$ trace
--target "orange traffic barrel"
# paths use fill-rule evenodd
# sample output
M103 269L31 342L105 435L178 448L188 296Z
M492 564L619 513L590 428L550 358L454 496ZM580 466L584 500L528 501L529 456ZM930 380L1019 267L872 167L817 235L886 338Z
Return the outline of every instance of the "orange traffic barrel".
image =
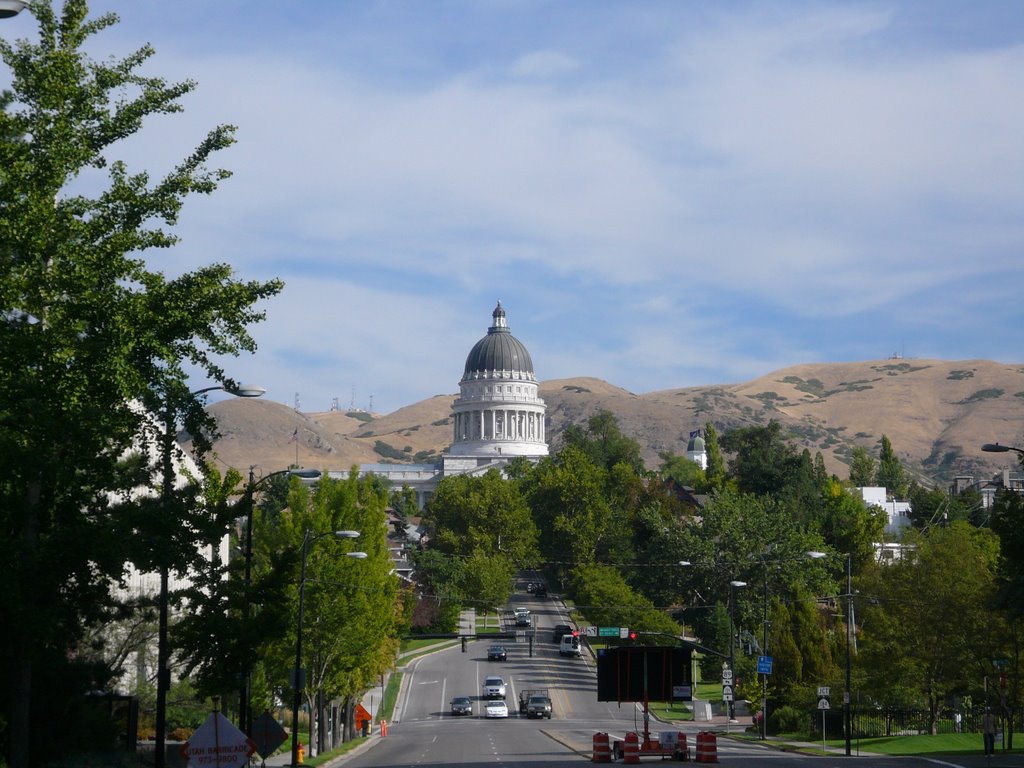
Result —
M611 762L611 753L608 733L599 732L594 734L593 739L593 753L592 762L597 763L604 763Z
M683 732L678 732L675 753L673 756L675 760L684 761L688 761L689 757L686 734Z
M639 747L639 740L635 731L626 733L623 745L623 762L626 764L636 764L640 762Z
M713 763L717 763L717 737L713 732L707 731L703 731L698 733L696 741L696 762Z

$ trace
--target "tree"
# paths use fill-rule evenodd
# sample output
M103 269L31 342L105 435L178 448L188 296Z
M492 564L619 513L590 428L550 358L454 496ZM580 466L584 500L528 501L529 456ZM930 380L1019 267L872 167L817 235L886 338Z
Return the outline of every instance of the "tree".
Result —
M638 474L643 474L645 469L640 446L635 440L624 435L614 414L608 411L601 411L589 418L585 430L574 424L569 426L562 435L563 447L574 447L585 453L596 466L609 470L614 466L621 463L628 465Z
M141 256L152 249L172 247L176 239L170 232L187 197L212 192L228 173L206 167L213 154L233 143L233 128L223 125L212 130L189 157L158 182L114 159L122 140L137 133L148 116L181 111L180 99L195 87L139 74L154 52L146 46L120 60L92 61L83 50L90 38L117 22L113 14L90 20L85 0L67 0L59 13L43 0L31 4L39 26L38 41L0 42L0 57L9 71L11 87L0 96L0 478L0 513L5 533L0 549L0 577L5 585L0 603L1 689L9 694L1 705L11 768L24 768L58 750L49 725L61 719L54 707L84 691L107 687L105 673L93 665L70 673L82 661L81 644L87 629L109 620L111 583L121 580L127 562L185 569L194 546L189 528L171 514L154 515L129 538L122 535L125 501L138 497L138 484L154 486L160 466L122 461L129 451L165 428L150 413L181 414L202 449L214 426L202 413L202 400L188 394L185 372L187 366L229 386L213 356L255 350L246 326L263 318L253 305L281 290L279 281L239 283L225 264L212 265L171 279L147 268ZM99 186L105 172L106 187L90 198L82 190ZM174 497L160 512L173 512L180 502ZM153 547L154 540L174 543L170 548ZM45 699L31 695L38 689L49 690ZM139 467L157 472L147 481Z
M705 474L709 487L716 489L720 489L724 487L726 480L726 469L719 442L717 430L712 422L707 422L704 429L705 449L707 456L707 466L705 470Z
M849 478L850 485L854 487L866 487L871 486L874 481L875 475L875 460L863 446L858 445L853 447L851 455Z
M883 567L871 562L857 580L858 642L868 686L882 703L903 706L924 706L929 710L931 730L934 734L940 706L951 695L979 692L982 679L990 672L991 659L1003 656L1007 626L995 609L996 571L999 550L998 539L990 530L974 528L962 521L943 527L931 527L926 534L911 530L905 540L905 557Z
M662 461L660 472L662 478L673 481L679 485L701 491L706 489L707 483L705 472L698 463L683 456L679 456L666 451L658 454Z
M888 437L883 435L881 439L881 446L878 467L875 480L877 485L886 488L896 499L905 498L907 490L907 478L903 465L896 454Z

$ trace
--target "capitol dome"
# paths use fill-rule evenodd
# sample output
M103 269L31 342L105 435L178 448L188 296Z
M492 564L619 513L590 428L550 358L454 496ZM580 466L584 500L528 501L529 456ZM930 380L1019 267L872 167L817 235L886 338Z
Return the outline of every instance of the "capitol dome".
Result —
M483 378L519 378L534 379L534 370L532 360L527 349L510 331L506 323L506 312L499 301L492 314L493 324L488 330L487 334L474 345L467 357L462 381Z
M486 335L473 346L467 357L460 385L460 397L453 402L454 440L445 463L446 469L466 471L498 461L503 462L516 456L538 457L547 455L545 415L546 409L544 401L538 397L538 386L531 357L524 344L512 335L507 325L505 310L499 301L492 314L493 322ZM455 456L465 459L464 466L456 467Z

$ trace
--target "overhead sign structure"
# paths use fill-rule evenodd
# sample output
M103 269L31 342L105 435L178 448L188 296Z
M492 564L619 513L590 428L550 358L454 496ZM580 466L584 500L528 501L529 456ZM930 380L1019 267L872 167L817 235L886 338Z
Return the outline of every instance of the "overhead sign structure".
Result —
M584 635L588 637L598 637L598 628L595 626L585 626L584 629Z
M279 724L269 712L264 712L252 725L252 739L255 744L257 753L265 760L276 752L278 748L287 740L288 735L284 728Z
M256 752L256 744L219 712L213 712L192 736L181 748L181 754L190 768L241 768L249 763L249 758Z
M603 637L613 637L617 638L622 637L622 629L619 627L600 627L598 630L598 636Z

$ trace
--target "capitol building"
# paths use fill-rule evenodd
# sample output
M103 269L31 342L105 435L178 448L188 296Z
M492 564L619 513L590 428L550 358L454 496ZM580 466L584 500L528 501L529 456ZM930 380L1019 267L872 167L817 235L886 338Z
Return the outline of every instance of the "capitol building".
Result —
M364 464L359 467L360 475L373 474L388 479L396 489L407 486L416 492L419 506L423 507L443 477L455 475L481 475L493 468L500 469L512 459L520 457L536 460L549 454L546 439L545 403L538 395L538 383L531 357L524 344L511 333L507 323L505 310L499 301L492 313L492 323L487 332L469 351L459 385L460 391L452 406L453 433L451 446L439 462L430 464ZM348 477L349 471L331 471L330 477Z

